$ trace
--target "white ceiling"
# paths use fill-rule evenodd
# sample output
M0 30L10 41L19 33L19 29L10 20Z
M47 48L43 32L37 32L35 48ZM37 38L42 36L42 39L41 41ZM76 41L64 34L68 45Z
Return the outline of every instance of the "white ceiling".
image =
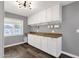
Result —
M39 11L54 5L58 3L59 3L63 6L71 3L75 1L31 1L32 4L31 5L32 9L31 10L24 8L18 8L17 2L15 1L5 1L4 4L4 8L6 12L8 12L20 15L25 16L29 16L35 13L39 12Z

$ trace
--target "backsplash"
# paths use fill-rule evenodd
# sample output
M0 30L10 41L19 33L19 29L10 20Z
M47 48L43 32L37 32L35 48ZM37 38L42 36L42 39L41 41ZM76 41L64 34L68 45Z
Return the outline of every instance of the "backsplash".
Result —
M38 29L37 26L31 26L31 32L52 32L53 29L55 32L61 32L61 25L58 29L54 29L48 28L48 25L40 25Z

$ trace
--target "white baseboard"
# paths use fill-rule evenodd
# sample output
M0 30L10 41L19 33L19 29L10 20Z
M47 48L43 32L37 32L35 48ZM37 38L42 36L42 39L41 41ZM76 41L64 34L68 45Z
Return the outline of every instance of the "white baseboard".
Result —
M64 51L62 51L62 53L72 57L75 58L79 58L79 56L74 55Z
M20 42L18 43L12 44L4 46L4 48L5 48L17 45L22 44L27 42Z

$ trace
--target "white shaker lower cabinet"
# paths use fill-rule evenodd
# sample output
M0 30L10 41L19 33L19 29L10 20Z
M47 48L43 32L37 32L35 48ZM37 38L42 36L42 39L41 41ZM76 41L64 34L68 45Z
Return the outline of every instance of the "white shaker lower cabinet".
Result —
M34 39L35 45L33 46L39 49L41 48L41 43L40 36L34 35Z
M34 35L31 34L28 34L28 43L33 46L51 55L56 57L60 57L59 56L61 53L62 48L61 50L62 46L62 44L61 46L62 42L62 37L57 38L53 38L47 37L36 35L32 34Z
M34 35L28 34L28 43L33 46L40 49L41 48L40 37L36 35Z
M57 38L57 43L56 41L57 49L56 47L57 51L56 49L57 53L57 57L61 54L62 46L62 37L58 37L60 38Z
M33 39L35 39L33 35L29 34L28 35L28 43L33 46L35 45L35 40Z
M54 56L56 56L56 52L57 54L56 49L56 40L58 39L52 38L48 38L48 53Z
M59 56L61 53L61 45L62 41L61 43L61 37L57 38L49 38L48 41L48 53L54 56L59 57Z
M47 43L48 37L42 37L41 40L41 49L45 52L49 51L48 50Z

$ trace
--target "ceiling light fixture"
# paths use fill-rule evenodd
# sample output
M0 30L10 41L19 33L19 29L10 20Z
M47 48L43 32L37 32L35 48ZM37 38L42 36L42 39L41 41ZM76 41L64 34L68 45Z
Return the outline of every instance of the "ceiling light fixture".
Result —
M22 0L21 1L17 0L16 2L18 3L19 7L19 8L23 8L21 7L32 9L31 6L31 2L27 0L22 1Z

